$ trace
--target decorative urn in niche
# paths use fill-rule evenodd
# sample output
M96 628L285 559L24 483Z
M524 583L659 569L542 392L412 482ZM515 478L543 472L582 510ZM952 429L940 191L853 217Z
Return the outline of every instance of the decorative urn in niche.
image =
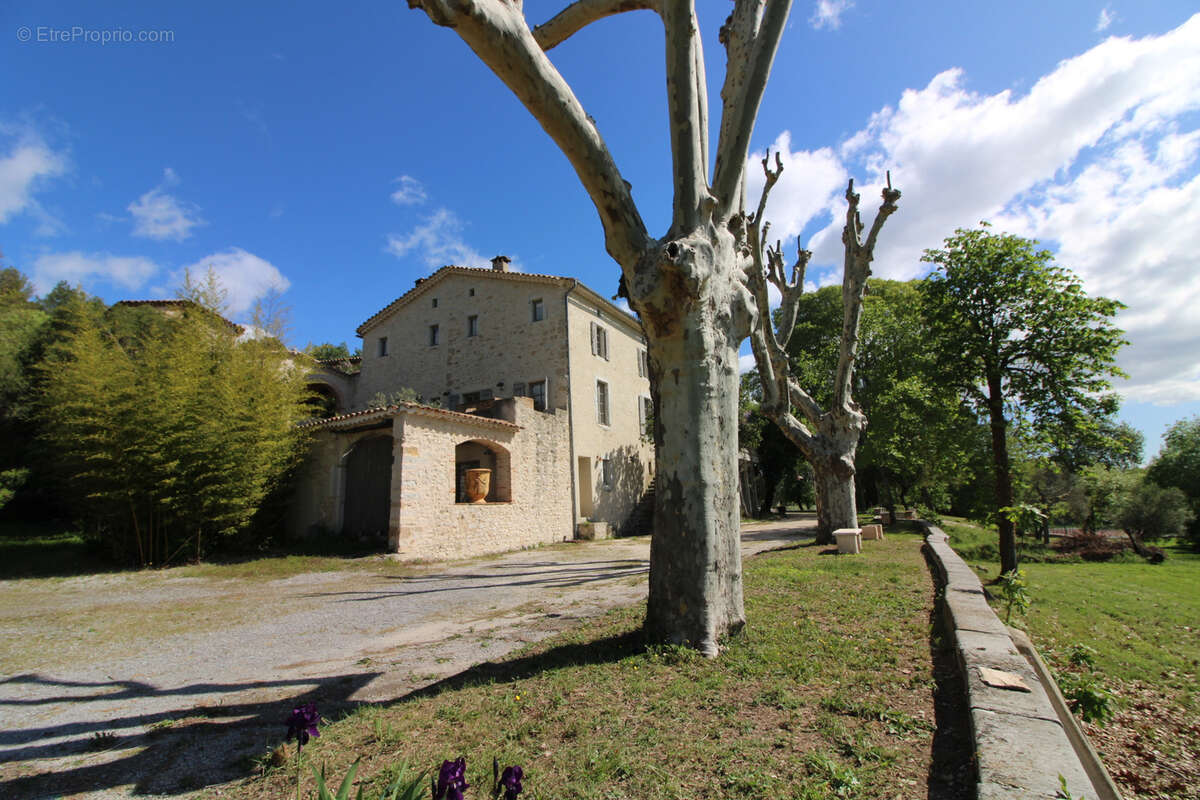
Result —
M491 469L484 468L466 469L465 480L465 491L468 503L479 504L486 502L486 498L490 489Z

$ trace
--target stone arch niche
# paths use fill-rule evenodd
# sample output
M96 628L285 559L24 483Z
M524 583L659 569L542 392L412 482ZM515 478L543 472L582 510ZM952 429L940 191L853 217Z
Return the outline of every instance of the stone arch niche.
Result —
M502 446L492 441L474 439L458 443L455 448L455 483L454 490L456 503L466 503L466 471L475 468L491 469L492 473L489 492L485 502L492 503L511 502L511 459L509 451Z
M375 544L385 545L388 541L393 457L393 439L389 434L358 440L344 458L345 470L344 510L342 530L344 535Z
M310 381L306 387L310 395L308 402L312 415L319 418L324 419L343 413L345 406L341 395L334 387L327 383Z

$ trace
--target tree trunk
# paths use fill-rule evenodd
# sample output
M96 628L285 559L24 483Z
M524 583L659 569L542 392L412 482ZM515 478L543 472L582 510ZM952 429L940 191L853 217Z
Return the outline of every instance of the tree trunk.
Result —
M999 549L1002 574L1018 569L1014 523L999 509L1014 506L1014 499L1010 462L1007 447L1007 422L1004 416L1000 376L988 376L989 396L988 402L992 442L996 505L999 536Z
M812 463L818 504L817 544L832 544L835 540L832 532L840 528L858 527L856 498L854 457L863 422L861 417L839 418L832 414L826 414L819 423L821 451L813 453Z
M719 251L689 244L693 239L680 245L673 241L662 251L671 262L658 273L680 278L641 286L631 283L631 303L638 309L646 329L655 408L654 421L657 485L655 527L652 539L646 631L649 640L691 646L710 657L717 655L720 637L739 631L745 623L741 566L738 470L737 409L739 386L738 347L748 325L747 313L737 314L736 284L716 278ZM707 272L712 279L694 282L685 277ZM689 262L680 274L680 261Z
M770 515L771 510L780 476L776 474L773 481L770 477L765 477L763 498L756 515L760 519L764 519ZM763 473L767 475L770 473Z

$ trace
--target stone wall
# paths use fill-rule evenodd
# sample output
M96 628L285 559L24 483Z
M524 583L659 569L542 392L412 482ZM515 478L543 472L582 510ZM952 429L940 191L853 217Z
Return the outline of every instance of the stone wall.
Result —
M529 398L510 399L520 430L491 428L447 416L407 414L396 419L397 460L393 468L391 549L403 558L422 559L460 558L561 541L573 537L567 415L559 410L548 413L535 411ZM455 502L455 447L468 440L508 451L510 501L475 505ZM493 481L503 485L504 475L493 475Z
M487 390L497 397L512 397L515 385L546 381L548 407L566 408L567 365L566 361L564 291L559 279L541 281L534 277L482 271L452 272L435 280L385 318L363 332L363 359L354 404L362 409L377 392L391 393L405 387L415 390L426 403L447 403L451 396ZM533 321L532 302L540 298L545 318ZM431 325L438 325L438 344L430 344ZM469 317L476 317L476 335L468 336ZM382 355L380 339L386 337L386 355Z

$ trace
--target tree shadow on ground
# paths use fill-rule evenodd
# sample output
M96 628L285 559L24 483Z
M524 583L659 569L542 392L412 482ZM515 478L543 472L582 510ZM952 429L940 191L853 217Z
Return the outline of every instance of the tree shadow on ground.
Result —
M562 645L537 654L481 664L385 701L363 702L349 699L384 673L364 672L303 679L222 684L197 684L164 690L139 680L90 683L61 681L37 675L18 675L1 682L7 685L23 684L30 691L62 689L39 699L0 700L0 704L23 705L35 713L38 705L66 702L111 706L115 701L157 696L179 698L181 702L172 709L118 716L97 714L88 720L0 732L0 797L16 800L70 795L131 786L134 795L177 795L253 776L267 765L272 749L283 743L289 711L301 703L314 702L325 720L332 721L361 706L408 702L476 685L517 681L567 666L597 664L623 659L645 649L640 630L591 641ZM203 703L195 705L185 698L205 696Z
M348 699L381 673L367 672L306 679L219 684L196 684L164 690L140 681L117 681L93 684L61 681L37 675L21 675L6 679L5 685L22 684L31 692L57 688L64 690L53 696L0 702L28 707L31 716L39 705L64 702L97 704L97 713L85 720L40 727L30 727L0 732L0 796L7 798L43 798L131 786L133 794L179 794L249 776L258 768L256 763L285 739L287 717L294 706L313 701L328 720L357 705ZM144 696L178 698L180 702L173 708L121 716L103 712L123 699L125 708ZM205 697L198 705L187 699Z

